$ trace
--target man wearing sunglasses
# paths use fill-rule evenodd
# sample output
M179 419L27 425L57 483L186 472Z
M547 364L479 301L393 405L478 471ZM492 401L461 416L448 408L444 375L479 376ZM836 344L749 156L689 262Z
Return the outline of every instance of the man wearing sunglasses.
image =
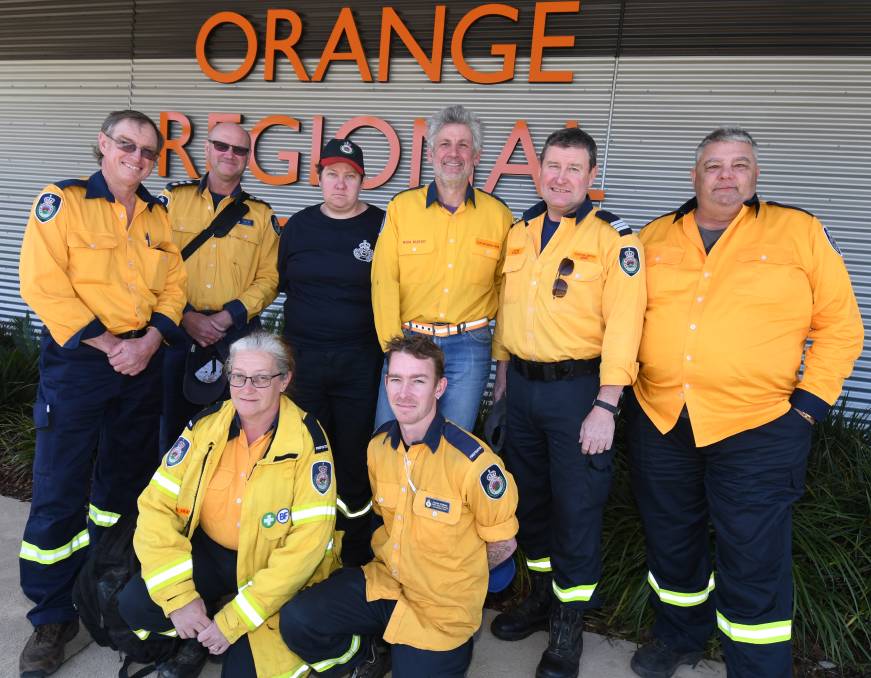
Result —
M652 641L635 652L631 666L643 678L669 678L681 664L697 663L716 625L729 678L785 678L792 675L791 633L793 602L791 543L792 506L802 496L813 425L827 416L863 347L863 327L850 279L836 242L816 217L800 209L758 199L756 188L759 172L757 144L745 130L721 127L699 142L691 177L696 195L675 211L653 220L639 233L648 257L647 281L649 296L639 353L640 371L632 393L627 394L626 418L633 486L645 531L650 599L656 614ZM710 555L710 523L715 529L716 569Z
M226 380L220 372L227 346L260 326L259 315L276 297L278 281L277 264L279 226L272 209L268 204L246 193L240 183L251 153L251 139L247 131L237 124L219 123L210 130L204 145L208 171L199 179L168 184L161 197L167 205L175 243L183 254L188 275L188 300L181 323L186 339L167 350L164 369L164 392L161 443L164 450L176 439L192 416L210 401L226 397Z
M536 671L537 678L572 678L578 674L585 609L598 605L596 588L601 572L600 540L603 508L610 488L615 411L623 388L633 383L646 298L642 246L622 219L594 207L586 193L597 177L596 143L580 129L560 129L549 136L542 151L538 183L543 201L528 209L508 234L494 350L498 363L494 398L507 397L505 459L519 486L519 543L526 556L532 582L531 594L516 608L497 616L490 628L499 639L518 640L550 625L550 640Z
M22 297L43 321L40 361L40 379L34 410L36 446L33 470L33 498L20 553L21 586L35 605L27 615L35 629L20 656L21 675L39 676L52 674L62 663L65 644L76 635L79 624L70 593L90 545L123 514L135 508L136 499L159 463L158 438L163 340L176 335L185 299L185 273L177 247L173 244L166 209L141 183L151 174L164 140L153 120L138 111L126 110L111 113L104 121L94 150L100 169L88 178L61 181L47 186L33 204L22 245L19 270Z

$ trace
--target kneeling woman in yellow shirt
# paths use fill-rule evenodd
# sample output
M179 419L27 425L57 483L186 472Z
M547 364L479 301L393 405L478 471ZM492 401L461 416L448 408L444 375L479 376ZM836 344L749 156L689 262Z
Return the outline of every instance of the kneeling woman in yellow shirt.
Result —
M305 586L325 578L339 563L333 540L336 501L332 456L321 426L283 394L292 379L293 364L289 349L278 337L260 331L234 342L226 364L231 400L209 407L194 418L166 455L138 503L140 513L134 538L134 548L142 566L141 576L131 580L120 596L120 612L137 634L160 633L184 638L176 654L158 667L160 676L197 676L208 654L224 654L222 677L302 676L309 668L282 643L278 630L278 609Z

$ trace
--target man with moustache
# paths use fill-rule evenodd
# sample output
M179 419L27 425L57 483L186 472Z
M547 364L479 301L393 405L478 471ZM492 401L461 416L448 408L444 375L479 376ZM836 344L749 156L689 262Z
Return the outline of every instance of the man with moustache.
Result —
M499 361L494 397L507 397L505 459L519 486L519 543L525 554L532 581L531 592L517 607L497 616L490 627L495 637L516 641L550 625L549 643L536 670L536 678L573 678L578 675L585 610L599 605L596 589L601 573L601 521L612 477L614 419L622 390L634 381L638 367L636 359L645 302L643 256L639 241L621 218L593 206L587 194L597 176L596 143L588 133L576 128L556 130L545 142L540 158L539 189L543 200L525 212L508 234L494 352Z
M167 350L164 366L164 392L161 449L166 451L193 415L210 402L227 396L226 379L220 372L227 346L260 326L259 314L276 298L278 281L277 262L279 227L271 206L242 190L241 182L251 151L250 134L235 123L218 123L209 132L204 146L208 171L199 179L168 184L161 197L168 209L175 244L182 253L188 275L187 302L181 323L185 338ZM213 223L217 230L208 231Z
M388 203L385 223L376 248L372 268L372 299L376 328L383 349L391 338L404 332L427 334L445 353L446 375L452 387L438 406L444 417L469 430L473 429L491 366L491 332L489 324L496 314L504 240L513 218L507 206L494 196L471 186L470 179L480 159L482 144L482 123L477 116L456 104L436 112L427 124L428 157L433 167L434 181L428 185L401 192ZM382 384L376 415L376 428L393 416Z
M65 644L75 637L79 624L71 596L73 583L86 557L88 545L97 542L103 529L116 523L122 514L131 511L159 461L158 438L163 341L176 335L185 299L185 274L164 207L141 183L150 175L164 140L153 120L136 110L113 111L103 122L94 151L101 170L87 178L61 181L47 186L33 204L21 249L20 267L21 295L44 323L41 341L40 378L34 412L36 447L33 468L33 497L20 553L21 586L35 605L27 614L35 628L20 656L20 674L25 677L50 675L62 664Z
M646 250L648 299L639 357L640 373L626 407L632 480L646 535L650 599L656 614L652 640L634 654L631 668L643 678L669 678L681 664L696 664L716 623L730 678L785 678L792 675L791 624L792 610L791 509L803 492L812 428L835 403L861 349L864 328L838 245L816 217L798 208L760 200L755 192L759 171L757 144L744 129L720 128L705 137L698 146L691 175L696 196L671 213L653 220L639 234ZM716 542L716 568L710 560L709 522L713 524Z

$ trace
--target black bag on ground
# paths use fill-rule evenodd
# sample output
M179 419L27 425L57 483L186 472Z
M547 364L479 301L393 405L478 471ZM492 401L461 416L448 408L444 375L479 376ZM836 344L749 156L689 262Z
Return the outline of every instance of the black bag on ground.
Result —
M169 658L175 653L179 640L151 633L144 641L132 632L118 611L118 595L131 578L139 575L140 567L134 551L132 541L137 519L136 511L121 517L115 525L106 528L98 543L90 549L87 559L74 584L72 598L81 620L97 644L117 650L125 655L123 666L119 671L119 678L138 678L154 671L156 664ZM129 665L134 662L149 665L130 676L128 672Z

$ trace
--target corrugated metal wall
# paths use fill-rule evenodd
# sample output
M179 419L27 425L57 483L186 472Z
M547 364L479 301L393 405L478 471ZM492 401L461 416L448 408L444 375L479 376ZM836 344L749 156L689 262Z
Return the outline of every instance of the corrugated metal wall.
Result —
M139 48L121 56L124 20L138 15L123 7L111 15L112 52L123 58L92 60L0 59L0 319L21 314L25 308L18 295L17 262L19 245L30 203L45 183L94 171L90 148L106 111L131 106L157 117L161 111L180 110L193 120L195 141L188 147L199 169L203 168L202 142L209 112L240 112L249 127L268 114L290 115L302 122L298 133L276 127L262 136L257 159L265 170L282 175L287 165L276 157L280 150L300 151L300 182L286 187L265 186L248 175L247 190L271 202L282 217L318 200L318 191L308 183L313 116L326 115L325 140L353 115L375 115L388 121L399 135L403 152L398 172L388 184L367 194L370 201L380 205L408 185L413 120L445 104L463 102L486 121L485 150L476 180L482 185L516 120L526 119L537 148L549 132L573 118L598 139L607 207L627 219L636 229L654 216L673 209L692 193L688 177L694 146L705 133L719 124L741 124L762 143L760 195L804 207L820 215L840 243L866 318L871 316L871 266L867 261L871 237L862 226L871 206L871 56L644 56L639 3L627 3L626 56L581 56L550 58L545 67L575 71L572 85L527 84L528 59L518 58L516 80L496 86L473 85L460 77L446 58L442 83L430 83L411 59L393 59L390 84L362 83L354 65L334 63L324 83L300 83L288 75L265 83L259 66L244 82L223 86L204 77L193 58L129 59L131 52L154 54L154 15L143 11L161 2L137 3L144 33L138 36ZM495 190L518 213L535 199L533 184L523 177L504 177ZM857 405L871 406L871 358L865 353L847 386ZM364 146L371 177L387 162L386 146L378 133L361 129L353 138ZM186 178L180 160L173 158L170 178L151 177L149 188L157 191L166 180ZM616 22L620 3L604 1L597 6L602 23ZM478 56L469 60L482 69L495 68L495 60ZM0 1L0 16L5 16L9 3ZM432 178L424 162L423 181ZM311 73L317 60L305 59ZM238 61L216 62L229 68ZM377 52L370 48L373 69Z

